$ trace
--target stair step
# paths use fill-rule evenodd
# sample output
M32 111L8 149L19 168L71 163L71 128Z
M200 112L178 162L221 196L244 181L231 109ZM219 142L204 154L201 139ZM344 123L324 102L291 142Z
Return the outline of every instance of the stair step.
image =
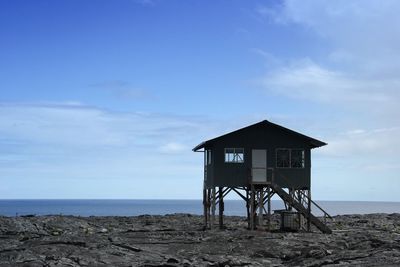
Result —
M307 209L300 203L290 195L282 189L279 185L275 184L271 184L273 189L284 201L288 203L293 207L301 214L307 219L309 215L310 216L310 220L312 224L316 226L318 229L324 233L331 234L332 230L325 224L320 220L312 214L309 214Z

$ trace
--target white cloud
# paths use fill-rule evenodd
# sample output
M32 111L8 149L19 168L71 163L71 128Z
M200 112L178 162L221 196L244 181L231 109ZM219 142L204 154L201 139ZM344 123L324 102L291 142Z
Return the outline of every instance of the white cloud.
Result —
M353 135L364 134L366 131L362 129L353 129L355 130L350 130L346 132L346 134L351 135Z
M189 148L182 144L175 142L171 142L164 145L162 145L159 149L160 152L169 154L170 153L179 153Z
M20 104L1 104L0 109L0 148L2 152L0 159L0 172L2 177L42 179L42 178L67 179L90 178L97 179L108 178L137 179L144 176L149 180L164 176L174 176L174 179L179 179L189 171L195 176L201 177L201 159L192 152L190 148L201 141L209 132L212 127L210 123L206 126L204 121L200 118L155 114L131 113L117 113L91 107L64 104L44 105ZM163 152L172 154L170 155L160 153L160 147ZM156 162L157 168L153 168Z
M383 53L388 52L390 48L397 50L399 49L397 45L400 41L400 29L394 26L400 23L398 15L398 11L400 7L400 3L395 0L380 1L372 0L357 0L353 1L341 0L334 1L326 0L286 0L282 5L276 6L273 10L263 7L257 8L257 13L262 14L271 18L277 23L281 23L288 24L293 23L302 25L307 27L321 36L333 42L334 47L342 47L346 50L357 50L362 53L369 51L377 44L383 45L384 49L374 49L378 53ZM373 57L377 55L369 55Z
M196 136L186 134L190 132L202 133L208 128L201 125L201 119L168 115L137 113L118 113L82 105L56 104L35 105L29 104L0 104L0 129L3 139L15 140L41 144L60 145L71 147L109 146L144 145L159 145L164 139L180 138L185 142L198 142Z
M400 163L397 162L397 161L393 161L395 162L381 163L369 164L364 166L364 170L370 172L380 172L381 175L383 173L381 172L394 171L399 171L400 169Z
M153 6L155 5L155 1L153 0L133 0L133 2L134 2L141 5L146 6Z
M215 137L254 121L254 117L231 122L211 121L201 118L155 114L133 113L117 113L82 105L54 104L43 105L21 104L0 104L0 148L2 152L0 158L0 175L9 188L0 189L3 198L27 197L116 198L168 197L173 198L200 198L202 178L202 155L191 151L192 147L205 139ZM396 149L399 145L399 141L390 144L391 136L400 136L400 126L374 129L352 128L339 134L340 138L333 134L328 140L329 146L314 151L320 160L335 157L365 157L365 155L375 155L382 159L387 159L387 152L397 155ZM385 164L393 164L384 160L373 161L377 165L366 165L362 161L358 167L378 171ZM191 189L177 190L189 185ZM150 189L155 185L159 186L154 190Z
M156 99L156 97L150 90L134 86L130 83L126 81L116 80L110 80L92 84L91 83L91 87L94 87L110 93L114 96L120 99L127 100L145 100Z
M313 57L313 43L310 47L308 58L301 58L293 59L288 63L270 69L262 79L262 85L270 92L274 92L288 97L318 102L336 107L343 108L351 112L367 113L371 121L379 122L388 127L392 124L399 124L400 110L397 106L400 101L400 33L400 17L397 12L400 8L400 1L390 1L358 0L349 2L345 0L331 1L308 0L304 1L292 0L285 0L282 5L277 5L272 8L258 7L256 12L262 16L268 17L271 21L277 24L292 25L303 27L323 40L323 44L330 50L325 58ZM265 53L269 55L268 51L261 50Z
M400 18L397 13L400 8L400 1L385 1L385 3L374 1L297 1L287 0L277 9L258 9L259 14L270 17L273 22L287 25L292 23L305 27L329 43L331 51L324 60L314 58L311 50L308 59L300 58L294 59L289 63L283 63L269 70L261 80L262 87L267 91L290 98L310 102L314 102L331 107L343 116L335 122L328 119L334 115L326 114L324 123L333 124L330 131L325 132L322 139L328 142L328 146L316 150L316 156L343 158L348 162L360 162L369 168L362 169L378 169L388 163L392 165L400 147L399 139L400 111L398 104L400 100L400 79L398 75L400 71L400 28L393 25L400 25Z
M361 129L351 130L344 133L335 134L328 140L328 146L316 150L317 155L351 158L364 159L364 160L375 159L375 163L377 163L381 166L388 163L388 162L397 161L397 157L400 147L400 139L397 137L400 136L400 127L391 127L393 128L381 129L375 129L369 130Z
M381 77L396 77L400 66L400 28L395 26L400 24L400 18L397 13L400 8L400 1L377 1L373 0L367 1L363 0L350 2L345 0L335 1L296 1L290 0L286 2L282 15L288 20L301 25L308 27L330 43L332 47L331 55L336 61L344 63L342 67L347 67L347 71L354 71L361 72L367 75L377 75Z
M210 120L206 118L198 117L130 112L132 113L112 112L104 109L73 103L50 103L34 104L2 103L0 107L0 176L9 189L0 188L0 192L3 198L45 198L49 197L64 198L140 198L147 197L164 198L201 198L201 190L203 175L203 158L201 153L194 153L190 150L200 142L245 125L250 121L241 120L227 121ZM190 189L182 188L188 184L192 185ZM160 186L154 190L154 185ZM117 190L117 186L124 187Z
M310 60L304 60L288 66L276 69L267 73L265 77L260 81L267 90L293 98L297 98L327 103L344 105L348 107L352 106L371 109L371 107L380 107L379 111L382 111L382 107L389 112L397 111L397 104L400 100L400 79L367 78L357 77L338 71L331 70L323 67Z

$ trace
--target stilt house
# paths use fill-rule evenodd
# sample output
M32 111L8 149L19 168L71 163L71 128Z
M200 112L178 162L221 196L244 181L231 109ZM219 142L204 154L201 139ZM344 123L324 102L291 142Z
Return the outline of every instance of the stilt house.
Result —
M324 217L332 218L311 199L311 150L326 145L326 143L265 120L249 126L203 142L196 146L192 151L204 153L204 179L203 198L205 226L209 228L213 227L216 207L219 204L219 225L223 228L224 197L230 192L236 192L246 203L248 223L250 230L263 225L263 214L267 215L268 222L267 227L271 228L271 197L276 194L284 201L287 210L297 210L299 225L309 231L312 223L324 233L330 233L331 231L326 224L311 213L311 207L319 209L323 212Z

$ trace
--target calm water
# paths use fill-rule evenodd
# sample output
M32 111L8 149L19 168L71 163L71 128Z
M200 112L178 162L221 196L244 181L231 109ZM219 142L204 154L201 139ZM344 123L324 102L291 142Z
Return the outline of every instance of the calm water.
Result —
M42 215L56 214L88 216L94 215L101 216L129 216L145 214L160 215L175 213L181 213L202 214L202 200L0 200L0 215L8 216L25 215L29 214ZM345 214L387 213L400 213L400 202L364 202L342 201L318 201L316 202L332 215ZM246 212L243 200L225 200L225 215L237 215L244 216ZM282 201L276 200L272 200L272 209L281 209L284 207ZM314 210L315 215L322 215L315 210Z

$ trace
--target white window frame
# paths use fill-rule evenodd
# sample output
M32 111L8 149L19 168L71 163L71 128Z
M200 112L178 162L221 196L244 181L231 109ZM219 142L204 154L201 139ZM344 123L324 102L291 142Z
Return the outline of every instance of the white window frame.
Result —
M244 157L245 153L244 148L225 148L224 151L224 162L227 163L237 163L241 164L244 163ZM227 150L233 150L233 153L228 153L227 152ZM233 156L232 160L230 159L229 154L233 154ZM242 157L240 161L239 158L240 160L239 154L242 154ZM235 151L239 150L242 152L237 152ZM228 159L227 157L227 153L228 155Z
M211 149L207 149L206 152L206 165L211 165L212 161L212 151Z

